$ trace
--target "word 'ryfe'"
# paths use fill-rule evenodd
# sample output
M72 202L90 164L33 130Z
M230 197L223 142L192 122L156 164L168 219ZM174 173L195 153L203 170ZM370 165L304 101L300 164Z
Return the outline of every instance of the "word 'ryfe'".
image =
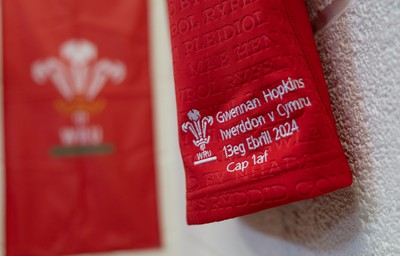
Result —
M215 21L219 21L220 19L229 15L235 13L239 12L242 9L260 0L223 0L218 3L210 7L203 10L203 14L205 23L207 24Z

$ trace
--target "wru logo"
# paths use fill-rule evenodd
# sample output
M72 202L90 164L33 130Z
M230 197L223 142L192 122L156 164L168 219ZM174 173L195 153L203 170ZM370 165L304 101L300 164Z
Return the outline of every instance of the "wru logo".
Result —
M72 154L97 153L103 153L110 150L110 145L103 144L103 129L101 125L89 125L90 116L96 115L100 113L104 110L106 103L105 99L96 99L98 95L103 88L109 81L116 85L121 83L126 78L126 68L124 63L118 60L98 59L97 47L92 43L83 39L71 39L61 45L59 54L60 58L52 57L34 62L31 68L31 74L34 81L39 84L42 85L49 81L53 84L63 99L54 101L54 106L60 113L69 117L73 125L60 128L59 132L59 136L62 146L52 150L55 155Z
M210 116L208 116L201 118L200 111L193 109L187 115L190 121L183 124L182 129L186 134L189 130L194 137L193 144L200 148L201 152L197 153L196 158L198 159L193 164L198 165L213 161L214 161L218 158L212 156L211 150L206 150L206 146L210 141L210 136L207 136L207 125L213 125L213 118Z

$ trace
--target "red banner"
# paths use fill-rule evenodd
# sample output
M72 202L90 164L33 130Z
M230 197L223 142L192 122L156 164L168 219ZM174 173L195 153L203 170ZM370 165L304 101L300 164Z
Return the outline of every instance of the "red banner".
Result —
M4 86L7 215L7 255L24 256L44 256L159 246L153 152L148 59L147 5L145 1L53 0L4 0L3 4L4 38Z

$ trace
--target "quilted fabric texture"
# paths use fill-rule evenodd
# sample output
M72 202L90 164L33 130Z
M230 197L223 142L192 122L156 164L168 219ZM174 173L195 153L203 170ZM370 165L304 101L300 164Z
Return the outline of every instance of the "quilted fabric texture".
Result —
M315 197L351 185L351 173L338 139L326 86L304 3L297 0L285 1L279 0L257 1L172 1L168 1L170 17L176 93L180 131L180 145L186 172L187 202L187 219L189 224L200 224L228 219L289 203Z

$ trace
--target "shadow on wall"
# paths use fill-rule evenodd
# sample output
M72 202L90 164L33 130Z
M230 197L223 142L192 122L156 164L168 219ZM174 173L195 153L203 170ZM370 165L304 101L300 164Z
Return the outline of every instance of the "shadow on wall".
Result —
M353 60L356 54L352 47L352 43L348 25L350 23L351 7L333 22L322 17L323 22L330 25L322 30L317 32L316 39L328 86L339 135L354 176L353 185L349 188L334 192L324 196L309 200L299 202L250 215L240 218L243 222L252 228L264 234L288 241L308 248L316 252L336 250L351 242L360 232L366 224L370 222L376 214L375 210L377 205L376 194L373 182L373 168L372 145L365 124L365 111L362 94L357 81L357 75ZM308 6L311 18L313 13L319 15L324 15L324 10L316 13L315 9L321 7L321 3L313 3L309 1ZM332 9L332 4L339 3L343 8L343 0L325 1L331 15ZM314 23L314 28L322 29L323 26L319 26ZM239 228L246 228L244 225ZM247 241L250 245L251 241Z

